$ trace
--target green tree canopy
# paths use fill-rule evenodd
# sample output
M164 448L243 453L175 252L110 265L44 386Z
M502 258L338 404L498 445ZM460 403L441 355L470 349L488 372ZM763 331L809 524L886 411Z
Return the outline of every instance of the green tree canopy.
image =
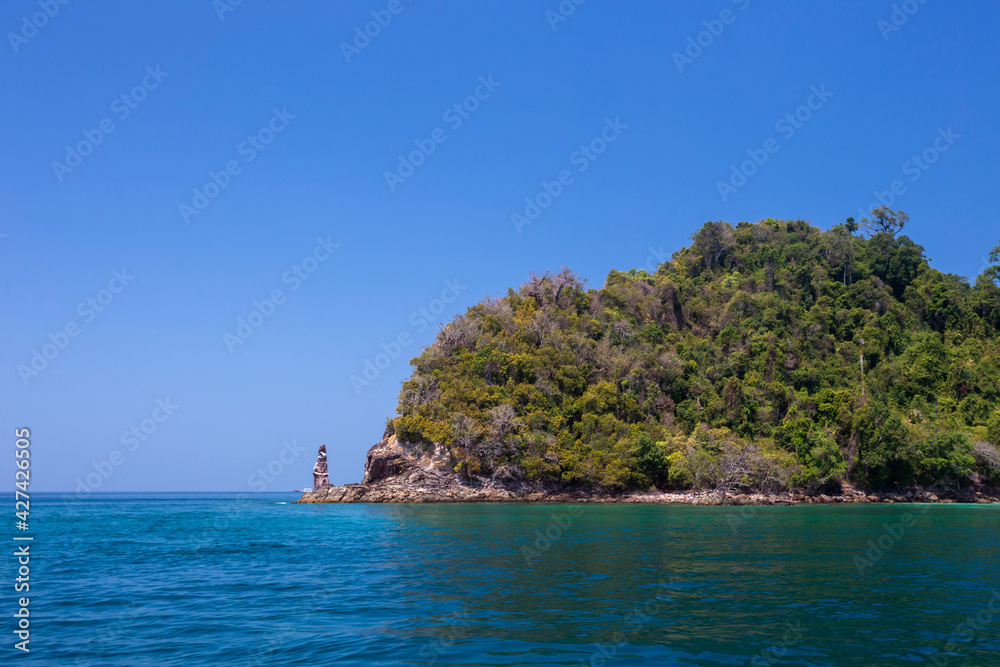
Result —
M967 279L932 269L920 245L897 233L908 220L904 214L876 208L877 234L859 238L852 219L825 232L803 221L766 219L756 223L708 222L658 270L611 271L601 289L590 289L569 270L534 276L502 297L485 299L442 328L435 342L413 361L414 375L404 383L393 428L405 441L444 446L457 472L472 477L625 488L696 485L729 488L796 485L817 488L844 481L875 487L893 487L917 482L959 485L990 476L1000 418L1000 290L996 283L1000 248L993 249L992 265L973 287ZM866 392L861 393L860 341L865 340Z

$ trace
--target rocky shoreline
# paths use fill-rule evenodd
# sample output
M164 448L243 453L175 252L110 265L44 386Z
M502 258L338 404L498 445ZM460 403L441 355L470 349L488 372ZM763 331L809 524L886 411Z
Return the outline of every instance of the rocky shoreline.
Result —
M985 487L959 490L912 487L896 491L864 491L845 484L835 492L815 493L794 490L776 493L724 493L716 491L623 491L589 490L541 485L505 485L486 482L475 484L464 481L449 468L447 453L439 448L430 453L398 441L395 436L388 436L368 451L363 482L341 486L323 486L303 494L297 503L464 503L487 502L574 503L633 503L711 505L772 505L858 503L1000 503L1000 490Z

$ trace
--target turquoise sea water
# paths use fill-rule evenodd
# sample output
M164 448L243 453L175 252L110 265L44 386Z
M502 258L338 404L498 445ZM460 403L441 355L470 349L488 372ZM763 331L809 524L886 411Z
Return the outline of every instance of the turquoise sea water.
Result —
M5 612L3 664L46 665L526 665L1000 665L1000 506L922 505L803 506L751 508L611 505L292 505L295 495L106 495L86 499L32 494L31 654L15 652L12 614ZM7 548L3 605L13 613L15 562Z

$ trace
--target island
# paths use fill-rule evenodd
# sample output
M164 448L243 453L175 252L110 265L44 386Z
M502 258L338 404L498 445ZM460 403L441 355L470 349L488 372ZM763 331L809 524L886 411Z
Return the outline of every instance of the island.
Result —
M328 484L325 447L320 450L313 489L298 502L679 502L701 504L747 504L853 502L998 502L1000 489L1000 245L993 249L975 281L932 268L923 247L901 233L909 218L903 212L879 207L860 222L850 218L826 231L800 219L705 223L691 238L692 243L655 267L610 272L602 288L592 289L568 269L536 275L503 296L486 298L441 328L434 342L413 361L413 375L403 384L395 417L388 419L383 437L368 453L361 483L335 487Z

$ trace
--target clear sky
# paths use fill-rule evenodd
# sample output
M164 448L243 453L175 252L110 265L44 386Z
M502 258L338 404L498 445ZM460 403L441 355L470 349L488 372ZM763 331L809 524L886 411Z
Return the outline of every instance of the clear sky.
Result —
M974 277L1000 234L996 218L1000 104L999 7L969 0L803 2L750 0L702 2L504 2L186 0L168 3L9 0L0 8L0 122L0 275L2 279L1 433L9 440L1 469L12 479L14 428L31 428L33 491L205 490L284 491L309 485L317 447L328 445L332 483L360 481L366 450L380 438L412 359L441 324L481 299L520 284L531 273L567 265L599 288L610 269L656 266L706 221L801 217L825 229L872 206L877 193L911 215L909 233L941 270Z

